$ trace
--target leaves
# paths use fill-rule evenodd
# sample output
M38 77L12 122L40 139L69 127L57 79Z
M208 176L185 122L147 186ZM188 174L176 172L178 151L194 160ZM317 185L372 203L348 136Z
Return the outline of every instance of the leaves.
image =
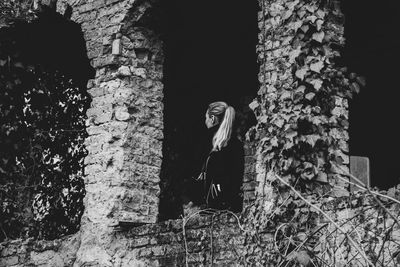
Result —
M289 62L293 63L298 56L300 55L301 51L301 46L298 46L296 49L292 50L289 54Z
M300 69L295 72L295 76L299 78L300 80L304 80L304 78L308 71L308 68L306 67L304 67Z
M354 74L349 74L347 68L335 65L340 54L337 46L341 41L340 37L341 33L329 10L312 2L305 1L295 5L291 2L286 4L280 3L272 6L277 17L281 15L286 21L287 28L293 31L294 36L286 37L284 47L287 53L284 58L274 58L274 53L267 64L275 64L279 67L270 74L270 78L259 96L258 105L254 103L252 107L257 107L258 121L262 123L259 128L260 136L265 140L263 148L259 150L263 154L265 162L272 166L275 173L282 175L289 182L297 181L298 185L304 187L305 191L316 187L309 181L316 181L333 186L335 181L331 179L330 164L336 161L345 165L349 158L344 152L349 149L347 145L348 135L348 106L346 97L351 97L353 92L359 92L361 86L365 86L365 80ZM274 18L266 18L266 28L272 29L268 25ZM287 68L291 68L292 75L288 75ZM285 45L290 42L291 48ZM280 32L274 27L273 31Z
M77 86L74 81L55 70L39 65L30 65L21 60L16 53L11 52L7 63L0 67L1 78L0 83L0 151L0 203L7 203L0 206L0 224L10 238L16 238L28 236L41 236L41 238L54 238L77 231L83 211L84 184L82 179L83 173L83 159L87 153L84 146L86 110L89 105L89 98L85 88ZM0 230L0 241L5 237ZM1 40L3 44L9 40Z
M253 110L255 110L259 105L259 103L255 100L253 101L249 104L249 107Z
M306 99L311 100L314 98L315 94L316 93L311 92L309 94L308 92L305 96Z
M324 64L322 60L320 60L316 62L311 64L310 67L311 70L315 72L320 73L321 70L324 66Z
M318 32L317 32L312 35L312 39L318 41L316 42L322 43L323 40L325 36L325 33L322 31Z
M351 83L350 87L352 90L353 91L356 93L359 93L360 91L360 85L358 83L354 82L352 83Z
M317 91L321 89L323 82L321 79L312 79L308 81L309 83L313 85L314 89Z

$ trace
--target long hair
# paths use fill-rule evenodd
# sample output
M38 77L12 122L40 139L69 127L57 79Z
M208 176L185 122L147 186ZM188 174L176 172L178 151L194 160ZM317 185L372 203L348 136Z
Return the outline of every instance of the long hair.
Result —
M227 145L231 137L233 124L235 117L235 109L224 102L220 101L218 102L214 102L209 105L207 112L209 116L213 115L217 117L220 123L220 125L212 140L213 150L220 150Z

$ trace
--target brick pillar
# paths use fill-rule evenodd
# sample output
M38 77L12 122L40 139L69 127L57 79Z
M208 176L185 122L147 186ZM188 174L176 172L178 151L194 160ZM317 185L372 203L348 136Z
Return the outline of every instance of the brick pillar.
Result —
M72 19L81 25L92 66L96 69L96 78L88 82L88 91L92 98L92 103L87 112L87 131L89 135L85 142L88 152L85 162L85 208L81 224L81 241L75 265L95 264L102 266L113 266L114 250L110 248L114 238L113 227L123 221L133 224L152 223L156 222L158 215L159 176L162 158L163 120L163 85L161 81L163 72L163 57L162 44L153 21L160 18L153 15L155 1L109 0L77 1L65 0L58 3L58 7L62 12L63 4L69 3L73 9Z
M342 116L348 119L348 103L344 96L344 89L332 98L326 99L332 106L329 114L319 114L312 112L308 114L303 110L315 108L312 103L299 105L294 98L299 92L298 88L302 83L308 86L302 98L309 92L314 91L317 95L319 88L314 88L311 80L302 79L295 74L298 67L296 60L303 60L296 57L302 52L312 55L313 51L305 52L310 41L303 42L300 36L305 36L308 21L321 22L315 29L324 32L311 38L314 42L334 44L334 53L338 53L337 47L344 45L343 28L343 17L336 0L322 11L318 1L308 1L307 5L312 7L307 9L304 5L306 1L296 0L260 0L261 10L258 15L260 32L257 50L260 67L259 77L260 85L259 96L253 107L256 112L259 123L257 127L258 140L264 140L273 147L277 147L283 151L285 147L281 140L286 140L286 131L293 129L297 131L297 122L288 118L296 112L311 122L314 115L316 119L327 118L327 123L322 125L326 131L326 135L335 135L336 140L341 140L334 144L326 157L326 163L333 157L339 157L343 158L342 167L348 171L348 126L331 123L335 116ZM267 169L267 160L262 155L258 153L256 168L256 179L258 183L256 190L258 196L273 195L268 180L275 180L274 173ZM327 180L336 179L336 185L333 189L335 195L344 195L348 193L345 183L339 180L332 172L321 167L313 179ZM307 62L307 70L309 77L317 78L326 69L318 70L308 67L312 63ZM323 55L324 68L337 68L327 58L331 59L333 55ZM262 148L263 144L259 142L256 149ZM298 142L304 142L309 136L303 135L305 139ZM318 60L320 55L314 55Z
M93 99L91 107L88 111L88 129L89 137L86 141L89 153L85 161L86 165L86 188L87 192L85 216L92 221L109 221L114 224L124 220L134 223L155 223L158 215L159 175L162 159L163 117L162 66L163 62L162 43L155 35L151 28L141 27L134 27L137 22L129 12L126 17L114 34L102 36L102 47L103 55L93 60L97 71L96 79L92 80L89 92ZM140 18L146 11L134 9L130 11Z
M244 166L243 191L243 196L244 206L250 203L255 200L256 196L256 194L255 190L258 184L256 181L256 164L255 145L254 143L247 141L244 144L244 162L245 166Z

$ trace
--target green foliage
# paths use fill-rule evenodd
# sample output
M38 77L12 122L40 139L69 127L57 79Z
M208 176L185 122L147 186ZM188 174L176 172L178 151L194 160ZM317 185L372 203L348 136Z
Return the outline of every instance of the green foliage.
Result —
M83 211L84 184L82 179L83 173L83 163L86 152L84 145L84 140L87 134L85 130L85 113L89 103L89 97L84 88L77 86L74 81L63 75L56 70L36 64L28 64L20 55L16 43L10 38L0 43L0 161L0 235L0 240L7 238L17 238L25 236L34 236L40 238L54 238L77 231Z
M261 74L264 78L258 97L250 106L256 114L259 122L251 134L260 144L258 149L271 169L292 183L301 186L305 189L314 190L316 181L333 185L337 182L333 174L334 165L345 165L349 163L348 150L348 101L364 82L362 79L348 73L345 67L338 66L337 62L340 55L337 49L343 45L340 26L336 21L337 17L322 1L296 1L270 1L264 11L262 38L259 48L260 58L266 60L262 62L264 68L269 63L275 65L275 69L271 71L261 69ZM270 38L274 39L273 31L285 31L292 36L280 42L289 44L285 47L281 44L282 49L290 49L282 55L283 59L278 57L273 53L280 53L266 46Z

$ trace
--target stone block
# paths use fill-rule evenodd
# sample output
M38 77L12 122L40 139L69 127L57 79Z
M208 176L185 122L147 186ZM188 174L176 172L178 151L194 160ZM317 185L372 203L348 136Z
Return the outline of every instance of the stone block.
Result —
M252 191L253 189L253 192L258 185L260 183L256 181L249 181L251 182L244 183L243 186L243 190L246 191Z
M10 256L8 257L4 257L0 258L0 266L10 266L18 264L18 256Z
M125 121L129 119L130 117L130 113L129 115L128 108L125 106L121 107L117 107L115 110L115 118L120 121Z
M110 121L112 117L112 112L104 112L99 114L95 117L94 122L96 125L104 123Z
M31 261L36 265L42 265L56 267L62 267L64 266L64 262L60 255L55 252L51 250L50 251L46 251L38 253L36 252L31 252Z
M132 74L130 68L127 66L121 66L118 70L118 75L123 76L131 76Z
M9 245L9 246L2 250L1 251L1 257L5 257L10 256L16 253L17 251L17 247L15 246Z
M132 73L136 76L140 77L144 79L146 79L147 75L146 77L146 69L144 68L131 68Z
M370 186L370 165L369 158L367 157L354 156L350 156L350 174L351 174L357 178L364 184L368 186ZM355 191L360 190L357 186L351 185L351 190ZM359 183L353 179L350 179L351 182L361 185Z
M112 54L115 55L120 55L122 51L121 40L122 39L115 39L112 44Z

